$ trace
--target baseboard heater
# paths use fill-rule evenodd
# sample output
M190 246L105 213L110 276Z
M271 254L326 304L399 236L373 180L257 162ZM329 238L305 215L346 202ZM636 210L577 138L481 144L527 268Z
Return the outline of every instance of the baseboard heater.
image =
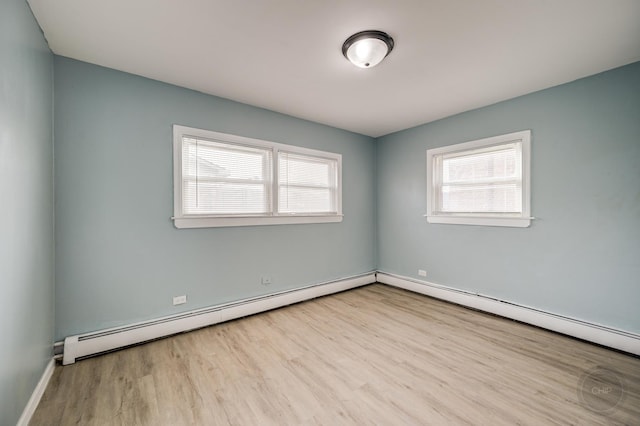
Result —
M378 282L404 289L479 310L526 323L591 342L640 356L640 335L551 313L477 294L406 277L378 271L377 276Z
M365 274L334 281L316 284L301 288L276 293L196 310L121 327L117 327L89 333L67 337L64 341L63 360L63 365L71 364L79 359L167 336L192 330L292 304L373 283L377 280L375 272Z

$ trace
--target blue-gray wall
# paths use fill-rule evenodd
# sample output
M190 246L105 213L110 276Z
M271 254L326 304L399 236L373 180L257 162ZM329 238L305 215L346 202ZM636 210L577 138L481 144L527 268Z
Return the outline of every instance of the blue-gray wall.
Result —
M364 273L375 269L374 196L375 139L120 72L55 56L56 304L56 338L61 339L67 336L220 303ZM196 229L176 229L170 219L173 212L172 127L173 123L339 153L343 155L343 208L345 217L343 223ZM188 294L188 304L172 307L172 296ZM261 275L271 276L273 283L267 287L260 285Z
M37 24L24 0L1 0L0 5L0 283L0 335L3 343L0 352L0 425L11 425L16 423L52 355L54 308L53 253L53 143L52 135L53 93L52 56Z
M377 157L378 268L383 271L416 278L418 268L427 270L427 281L478 293L555 313L638 333L640 324L640 62L601 74L379 138ZM507 133L526 129L532 129L532 214L537 218L529 229L429 224L423 216L426 210L426 149Z

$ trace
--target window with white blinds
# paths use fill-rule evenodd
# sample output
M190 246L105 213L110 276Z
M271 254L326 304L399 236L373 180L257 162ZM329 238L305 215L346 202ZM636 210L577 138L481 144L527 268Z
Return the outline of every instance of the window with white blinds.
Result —
M262 225L269 224L336 222L342 221L341 202L341 156L337 154L175 125L174 130L174 221L177 228Z
M191 137L182 137L182 201L183 213L187 215L229 215L238 214L255 215L266 214L270 212L269 194L271 183L271 151L267 149L219 142Z
M530 174L529 170L530 142L530 131L524 131L440 148L427 150L427 220L432 223L446 223L480 225L525 227L530 225Z
M337 159L298 154L281 150L278 154L278 213L297 214L301 213L314 214L337 214L337 191L338 163Z

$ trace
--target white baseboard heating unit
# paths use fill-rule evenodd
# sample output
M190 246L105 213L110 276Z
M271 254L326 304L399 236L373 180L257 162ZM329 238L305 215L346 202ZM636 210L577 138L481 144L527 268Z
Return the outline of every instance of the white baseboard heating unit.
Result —
M377 271L377 280L381 283L393 286L457 304L508 318L602 345L640 356L640 335L633 333L583 321L496 299L411 278L384 272Z
M159 338L223 322L307 300L373 283L377 280L375 272L365 274L330 282L322 283L268 295L210 307L125 326L112 328L84 334L67 337L64 342L63 359L63 365L72 364L78 359Z

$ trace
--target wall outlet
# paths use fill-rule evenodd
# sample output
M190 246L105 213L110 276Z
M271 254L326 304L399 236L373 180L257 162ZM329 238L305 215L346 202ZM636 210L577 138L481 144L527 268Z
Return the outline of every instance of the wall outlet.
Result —
M262 277L261 280L261 284L267 286L265 285L270 285L272 282L271 277Z
M426 270L419 269L418 271L418 275L424 277L426 277L427 273Z
M187 302L187 296L185 295L180 295L182 296L177 296L173 297L173 306L183 304Z

